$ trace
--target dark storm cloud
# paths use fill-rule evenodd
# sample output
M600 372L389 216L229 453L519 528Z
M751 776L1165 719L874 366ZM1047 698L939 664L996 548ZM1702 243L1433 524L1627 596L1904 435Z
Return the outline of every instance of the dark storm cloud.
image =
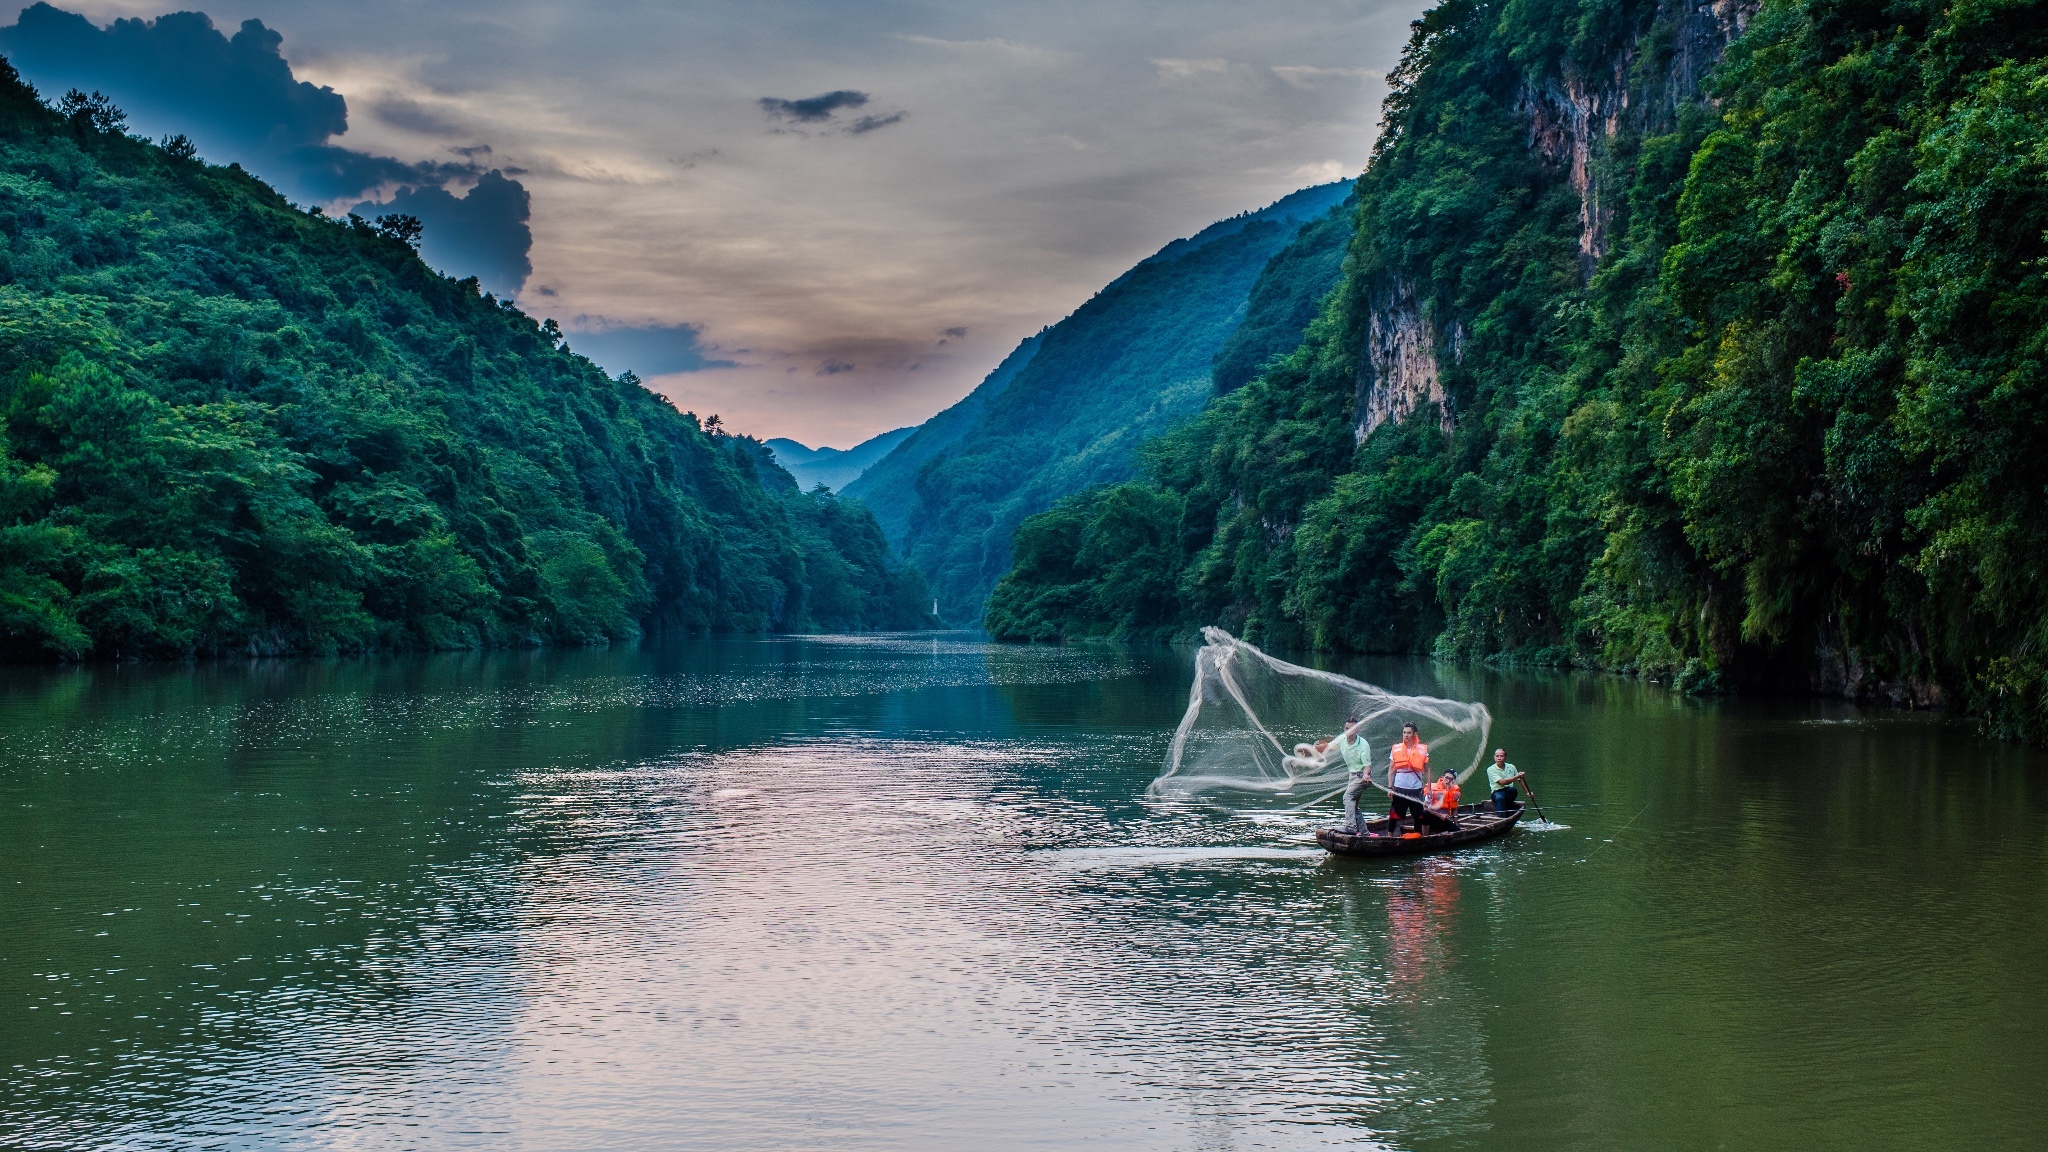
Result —
M764 97L758 103L774 118L806 123L823 122L829 120L835 111L844 108L857 108L866 105L870 98L866 93L850 90L838 90L798 100Z
M795 100L764 96L757 102L772 119L802 125L819 125L849 135L860 135L901 122L908 114L902 111L863 115L850 121L836 121L834 114L843 109L857 109L867 105L871 98L868 93L852 90L837 90L807 98ZM802 133L801 129L776 130Z
M232 38L222 35L203 12L177 12L155 20L121 19L102 29L83 16L39 3L22 10L15 25L0 29L0 46L25 75L63 78L63 86L96 87L108 92L138 120L177 117L180 131L206 135L208 144L217 149L272 154L321 143L347 129L344 97L331 89L296 80L280 53L281 35L256 20L245 20Z
M699 330L693 326L614 326L599 318L579 317L570 324L569 339L571 348L615 375L629 370L644 377L734 366L733 361L708 358L701 347Z
M523 186L496 170L485 173L465 195L458 198L440 186L402 187L388 202L358 204L351 210L368 218L385 212L417 216L426 225L421 244L421 256L436 267L466 272L479 278L484 288L507 296L516 295L530 274L530 196Z
M485 173L465 149L463 162L409 162L341 147L329 141L347 131L347 102L335 90L298 80L281 52L282 36L256 19L246 20L229 38L202 12L176 12L154 20L120 19L103 29L81 15L38 3L22 11L14 25L0 29L0 47L25 77L49 92L74 87L105 91L127 112L132 125L146 135L185 133L212 162L237 161L297 200L328 204L395 186L399 191L392 201L355 206L364 215L400 212L415 215L426 225L422 254L435 266L456 275L476 275L494 291L516 294L530 270L527 190L498 170ZM386 117L427 119L422 109L379 110ZM448 193L444 184L475 181L461 198Z

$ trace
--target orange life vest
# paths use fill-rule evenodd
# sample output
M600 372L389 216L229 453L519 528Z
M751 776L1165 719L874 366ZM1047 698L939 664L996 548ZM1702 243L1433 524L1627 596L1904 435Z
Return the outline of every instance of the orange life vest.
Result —
M1455 783L1445 784L1439 781L1431 783L1425 790L1425 802L1429 807L1443 811L1454 811L1459 805L1460 790Z
M1410 772L1426 780L1429 757L1427 745L1418 740L1412 747L1405 742L1395 744L1390 754L1391 771L1395 773Z

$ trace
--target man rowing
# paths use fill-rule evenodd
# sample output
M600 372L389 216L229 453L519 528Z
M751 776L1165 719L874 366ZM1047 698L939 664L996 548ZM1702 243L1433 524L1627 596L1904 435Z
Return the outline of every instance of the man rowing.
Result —
M1518 799L1518 793L1514 785L1523 780L1525 775L1507 760L1505 749L1496 749L1488 773L1492 801L1496 812L1505 815Z

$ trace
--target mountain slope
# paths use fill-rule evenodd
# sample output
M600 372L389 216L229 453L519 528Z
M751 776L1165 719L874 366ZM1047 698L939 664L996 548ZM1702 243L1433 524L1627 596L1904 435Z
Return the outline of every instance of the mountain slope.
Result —
M1581 1L1538 7L1453 0L1418 21L1366 176L1345 278L1296 350L1155 447L1151 479L1081 495L1018 532L1016 565L992 600L988 626L1003 636L1151 635L1215 622L1275 644L1585 664L1704 687L1734 682L1970 709L2001 733L2048 736L2048 455L2040 452L2048 216L2048 34L2037 4L1867 7L1836 0L1702 6Z
M1004 388L990 389L971 425L917 469L914 485L916 505L905 518L904 554L927 575L946 620L975 621L992 584L1007 566L1010 536L1018 522L1066 494L1132 474L1137 443L1196 412L1211 393L1211 360L1245 314L1247 296L1270 258L1349 193L1345 184L1304 189L1266 208L1213 225L1193 237L1175 241L1119 277L1068 317L1036 337L1037 345ZM855 486L864 499L880 487Z
M1045 333L1041 332L1022 341L968 396L919 425L896 447L846 486L844 493L871 508L888 539L900 546L908 532L910 520L917 507L916 474L927 462L966 435L975 425L991 398L1007 388L1037 352Z
M912 426L885 432L846 450L824 447L813 449L787 438L775 438L763 442L772 451L775 463L790 473L805 491L820 484L837 491L858 477L873 463L889 453L916 429Z
M1317 313L1329 289L1337 282L1352 235L1355 199L1348 196L1325 215L1305 226L1289 245L1271 258L1247 298L1244 317L1212 361L1212 379L1217 393L1228 393L1252 379L1269 360L1292 351Z
M915 575L888 563L879 530L859 506L801 494L754 441L708 433L627 376L613 381L519 311L426 268L406 244L362 223L303 214L248 174L124 136L107 108L55 114L0 60L0 655L15 657L322 651L588 640L630 635L646 624L737 629L876 626L918 622L922 587Z

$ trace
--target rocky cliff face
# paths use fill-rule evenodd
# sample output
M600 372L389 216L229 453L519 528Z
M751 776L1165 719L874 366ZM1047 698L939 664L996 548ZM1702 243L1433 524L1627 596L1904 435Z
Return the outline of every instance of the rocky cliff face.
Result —
M1609 141L1624 130L1647 134L1669 130L1683 105L1702 101L1701 82L1755 15L1759 0L1665 0L1649 27L1587 72L1564 66L1554 76L1525 76L1515 104L1528 120L1527 146L1546 161L1560 167L1580 200L1578 248L1582 275L1588 278L1608 251L1614 208L1599 162ZM1454 417L1439 377L1439 355L1456 355L1465 329L1454 319L1443 342L1414 285L1396 280L1368 296L1372 302L1361 355L1353 424L1358 443L1387 421L1402 421L1419 408L1429 407L1447 430Z
M1354 405L1354 436L1360 444L1385 422L1403 420L1420 406L1432 407L1440 424L1448 430L1452 421L1450 406L1439 379L1436 330L1429 316L1423 313L1412 286L1397 277L1383 298L1376 299L1370 313L1364 354L1359 359L1359 383Z
M1757 0L1666 0L1648 31L1603 61L1598 69L1583 75L1567 64L1556 77L1526 78L1517 103L1529 120L1529 146L1540 155L1563 168L1580 198L1580 251L1583 272L1588 275L1608 250L1607 231L1613 216L1612 204L1603 194L1594 160L1599 149L1625 127L1647 133L1669 130L1681 106L1702 100L1701 82L1757 11Z

